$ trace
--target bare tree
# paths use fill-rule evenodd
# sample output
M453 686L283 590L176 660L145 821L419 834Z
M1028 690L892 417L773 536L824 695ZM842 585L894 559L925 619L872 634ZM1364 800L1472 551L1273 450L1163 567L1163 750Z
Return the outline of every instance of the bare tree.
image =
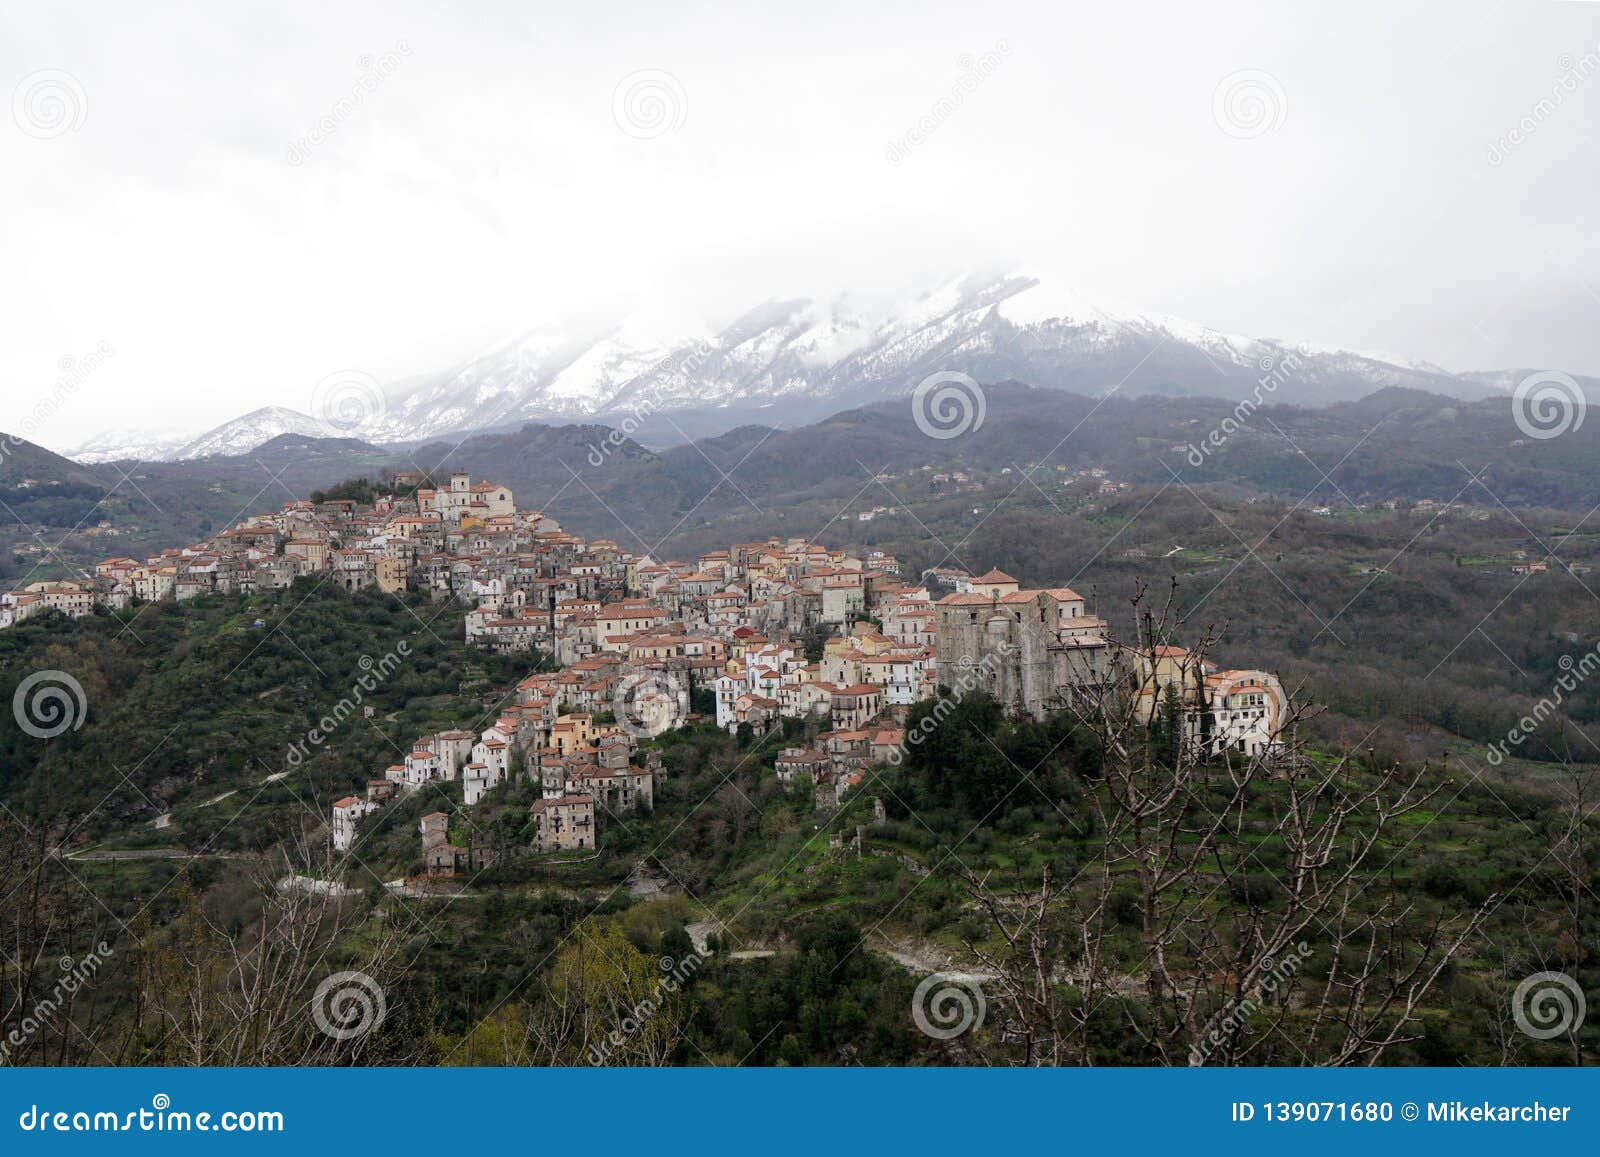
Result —
M1099 824L1100 858L1061 886L1050 880L1028 897L997 897L984 880L967 883L1006 946L1004 954L978 954L998 977L1007 1031L1022 1042L1025 1063L1090 1062L1096 1029L1110 1036L1113 1016L1144 1058L1165 1064L1373 1064L1393 1046L1418 1038L1422 1002L1445 968L1480 929L1495 899L1472 912L1428 916L1391 884L1380 886L1385 858L1396 851L1396 824L1428 803L1448 781L1429 767L1368 766L1351 756L1323 763L1304 756L1295 737L1303 709L1287 709L1278 723L1280 743L1246 754L1211 739L1206 726L1209 634L1185 649L1173 648L1183 629L1174 586L1160 610L1148 608L1142 587L1133 599L1139 639L1117 650L1112 677L1073 696L1069 705L1104 754L1100 780L1086 796ZM1131 934L1107 919L1108 904L1123 909ZM1076 1002L1065 1006L1055 986L1071 984Z
M398 973L404 929L360 897L337 887L330 859L319 878L295 873L287 857L270 855L252 864L251 877L259 902L259 914L239 933L228 932L207 911L201 896L184 884L181 912L168 928L152 928L148 913L142 916L132 952L133 1016L123 1058L127 1063L201 1065L305 1065L355 1063L370 1050L388 1006L388 987ZM363 945L353 960L341 955L353 939ZM311 862L302 847L300 864Z
M996 952L973 940L963 942L988 976L985 982L998 994L999 1025L1003 1041L1021 1048L1020 1064L1053 1066L1072 1063L1092 1063L1091 1013L1100 1003L1104 985L1112 982L1103 954L1107 947L1105 923L1109 889L1102 887L1075 888L1062 893L1046 867L1038 889L1003 897L990 884L988 877L963 868L962 877L973 903L983 912L1005 947ZM1074 989L1072 999L1066 992L1067 983Z
M1576 974L1585 963L1584 895L1588 890L1587 828L1596 807L1590 801L1593 774L1577 771L1563 788L1563 807L1559 819L1550 827L1551 853L1559 874L1560 931L1556 939L1556 963L1560 970ZM1583 1065L1583 1049L1578 1034L1580 1023L1573 1023L1568 1034L1575 1066ZM1568 742L1564 752L1567 769L1572 769L1572 750ZM1537 938L1530 935L1529 943L1537 943ZM1545 971L1554 970L1546 963Z
M42 828L28 829L10 815L19 828L17 838L0 839L0 880L7 881L0 893L0 1064L51 1064L105 1063L107 1058L99 1043L106 1024L97 1014L102 999L99 981L108 951L107 941L117 939L110 926L112 918L48 845Z

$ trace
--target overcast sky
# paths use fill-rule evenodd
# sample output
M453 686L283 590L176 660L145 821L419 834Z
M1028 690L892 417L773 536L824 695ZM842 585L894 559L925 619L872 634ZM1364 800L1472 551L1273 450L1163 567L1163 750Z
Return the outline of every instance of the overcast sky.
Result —
M269 401L308 410L312 385L329 372L356 366L388 382L446 365L559 312L656 304L724 312L758 299L847 288L889 290L981 263L1013 262L1056 274L1082 291L1244 333L1399 353L1457 369L1519 366L1600 372L1600 3L1280 4L1004 3L485 3L8 5L0 38L0 74L13 114L0 122L0 383L3 430L49 395L63 363L105 344L114 352L30 436L60 449L111 426L203 428ZM664 102L618 107L618 83L648 69L640 95Z

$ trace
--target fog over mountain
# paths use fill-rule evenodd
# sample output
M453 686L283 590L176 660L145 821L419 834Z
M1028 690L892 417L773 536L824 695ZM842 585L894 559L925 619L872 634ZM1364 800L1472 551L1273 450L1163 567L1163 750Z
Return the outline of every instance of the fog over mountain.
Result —
M1509 370L1462 376L1404 357L1315 347L1291 340L1228 334L1188 320L1086 298L1052 276L1026 271L967 274L886 306L867 308L851 298L770 300L754 307L719 327L631 316L606 324L542 324L451 369L385 395L375 381L355 395L344 412L313 415L278 406L261 408L188 440L143 443L139 456L166 460L245 452L281 433L343 433L377 443L406 443L535 421L623 421L630 415L664 415L651 429L662 444L758 420L778 426L909 393L930 374L963 373L981 384L1009 381L1096 395L1110 392L1235 399L1263 397L1308 406L1350 401L1387 387L1415 388L1471 400L1507 391L1517 380ZM75 452L80 459L102 461L117 456L122 446L99 439Z
M699 437L744 408L755 421L798 421L900 389L922 368L1083 388L1238 393L1243 347L1262 339L1384 354L1382 365L1320 363L1299 396L1320 402L1358 387L1464 370L1600 372L1591 254L1599 151L1593 147L1600 7L1430 0L1384 13L1382 36L1340 8L1263 3L1061 6L1025 0L985 13L891 0L872 8L825 2L797 21L787 8L749 9L734 20L689 19L655 4L571 9L554 28L542 13L492 0L467 13L401 0L301 16L278 7L197 22L189 10L20 9L0 47L13 115L0 147L10 180L0 191L0 242L21 274L1 286L0 394L13 402L10 424L51 448L97 458L171 456L215 429L232 446L238 417L271 405L320 422L316 385L348 370L371 376L390 404L350 433L408 440L470 425L625 413L632 394L673 399L672 421ZM1030 270L1073 291L1019 294L995 289L995 269ZM628 97L641 83L660 119L636 124Z

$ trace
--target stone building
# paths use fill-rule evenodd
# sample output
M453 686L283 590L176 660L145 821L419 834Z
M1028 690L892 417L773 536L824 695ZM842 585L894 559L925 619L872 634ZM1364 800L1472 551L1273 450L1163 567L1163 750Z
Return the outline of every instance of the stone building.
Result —
M1016 581L996 570L970 581L967 592L949 594L935 603L937 684L960 695L972 690L984 690L1011 710L1039 717L1068 706L1077 692L1090 687L1108 685L1116 676L1116 664L1104 621L1086 613L1084 599L1068 587L1019 590Z
M593 796L578 794L571 794L556 798L544 798L534 801L530 809L536 828L535 852L546 852L559 850L592 848L595 843L595 812Z

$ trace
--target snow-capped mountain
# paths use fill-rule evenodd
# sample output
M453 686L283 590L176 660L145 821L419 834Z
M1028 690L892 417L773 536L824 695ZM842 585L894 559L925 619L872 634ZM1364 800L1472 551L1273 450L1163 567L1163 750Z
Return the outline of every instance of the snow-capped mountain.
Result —
M1386 386L1406 386L1478 398L1485 387L1431 366L1399 363L1381 357L1228 334L1181 319L1088 301L1048 278L1015 273L956 279L877 315L855 309L848 301L776 300L753 309L720 330L671 334L625 322L602 332L575 337L545 328L474 359L457 371L391 404L382 424L361 433L369 439L410 440L518 421L620 418L631 412L724 409L741 413L782 405L819 413L908 393L928 374L961 371L982 383L1009 380L1082 392L1173 393L1244 398L1261 389L1275 400L1313 405L1356 398Z
M170 457L176 461L217 455L228 456L247 453L281 434L290 433L316 437L328 436L330 432L309 415L282 406L266 406L213 428L178 448Z
M1550 374L1548 368L1524 367L1525 368L1463 373L1459 376L1482 387L1487 391L1497 394L1513 394L1520 383L1532 376ZM1600 377L1575 374L1569 376L1583 392L1590 403L1600 402Z
M386 413L359 433L370 440L405 441L532 418L575 419L603 412L630 383L670 362L680 352L710 339L695 326L632 318L612 326L568 332L552 327L536 329L469 361L462 367L391 402Z
M192 439L192 433L174 429L120 429L103 432L74 448L62 451L66 456L79 463L94 464L116 461L159 461L171 459Z
M1007 380L1086 393L1202 395L1313 405L1358 399L1385 387L1407 387L1472 399L1504 392L1497 375L1454 375L1427 363L1219 332L1205 325L1082 297L1051 277L1014 272L964 276L886 308L868 309L851 298L771 300L718 327L681 319L632 317L601 325L543 325L443 373L416 379L388 397L386 408L359 430L341 431L374 442L414 442L528 421L623 421L629 414L695 411L701 434L709 425L809 420L850 407L906 394L931 373L961 372L984 384ZM252 412L158 456L179 458L244 453L283 432L327 434L306 414L275 406Z

